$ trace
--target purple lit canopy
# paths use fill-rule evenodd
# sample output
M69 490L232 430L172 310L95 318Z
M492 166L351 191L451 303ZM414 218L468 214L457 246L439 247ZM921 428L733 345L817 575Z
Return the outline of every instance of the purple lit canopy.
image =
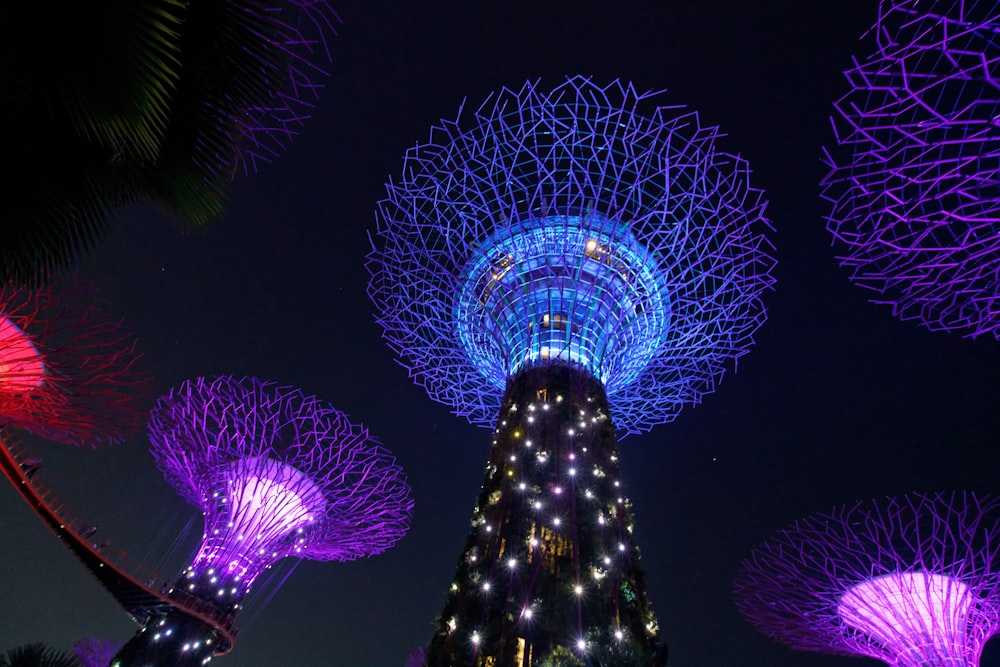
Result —
M237 173L256 172L260 164L272 161L298 133L301 126L312 114L329 74L331 55L328 40L335 36L340 19L327 0L288 0L262 11L262 15L270 19L270 34L267 38L274 53L270 58L277 74L275 81L277 87L265 90L270 99L257 101L240 114L233 114L239 140L234 143L238 158L233 170Z
M330 52L328 42L334 35L339 19L327 0L268 0L264 1L226 0L222 2L187 3L180 47L180 63L184 73L173 97L168 129L156 162L146 172L154 201L179 215L188 226L202 227L221 215L234 178L257 170L261 163L270 162L288 146L312 113L329 72Z
M845 73L852 89L836 103L833 123L838 146L827 151L828 173L823 182L823 196L831 205L826 227L832 232L841 264L850 270L853 282L875 292L872 301L890 305L897 318L916 321L933 330L958 331L971 338L986 334L1000 339L1000 113L1000 5L990 0L885 0L880 4L878 20L866 36L874 51L859 60Z
M372 438L364 427L350 423L346 416L299 390L252 378L220 377L188 380L160 399L151 414L149 429L152 455L174 489L204 513L204 538L187 574L196 595L209 577L213 588L225 589L225 599L240 598L264 569L286 556L309 559L346 561L381 553L395 544L408 530L412 507L411 492L395 459Z
M489 427L496 418L507 379L527 367L557 360L583 367L605 385L619 431L632 434L673 419L682 407L713 391L729 361L747 352L765 315L760 296L773 284L762 193L750 187L747 162L717 149L718 128L702 126L696 114L681 107L649 104L658 95L617 80L603 86L576 75L549 89L530 81L517 90L504 88L472 112L433 127L428 141L408 150L400 178L387 184L387 198L380 202L369 261L369 292L386 339L430 396L476 424Z
M983 646L1000 628L1000 498L969 493L917 494L870 503L860 503L803 519L765 543L743 562L734 584L737 607L747 620L768 636L795 649L835 654L858 654L878 659L896 667L920 667L925 666L970 667L978 665Z

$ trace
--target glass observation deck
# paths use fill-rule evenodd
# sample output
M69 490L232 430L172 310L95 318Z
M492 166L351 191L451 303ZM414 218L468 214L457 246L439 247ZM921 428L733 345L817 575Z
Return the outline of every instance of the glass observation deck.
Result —
M570 362L582 366L609 387L630 382L642 371L665 338L669 324L669 308L657 258L647 251L622 224L596 214L541 217L510 225L478 245L478 251L468 260L454 310L459 339L471 361L501 385L507 378L525 368L554 361Z

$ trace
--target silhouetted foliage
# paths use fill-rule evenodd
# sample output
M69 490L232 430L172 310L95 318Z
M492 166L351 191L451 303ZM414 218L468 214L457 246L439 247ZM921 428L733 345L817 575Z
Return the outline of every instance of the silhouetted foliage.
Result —
M12 647L0 656L0 667L81 667L81 663L71 652L59 650L40 642L35 642Z

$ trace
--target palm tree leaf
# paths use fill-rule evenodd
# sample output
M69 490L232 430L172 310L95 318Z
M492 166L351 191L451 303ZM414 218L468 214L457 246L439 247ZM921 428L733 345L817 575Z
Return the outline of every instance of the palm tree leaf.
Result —
M13 90L23 94L24 82L28 82L30 94L38 99L32 104L54 123L68 121L80 137L139 161L152 161L156 156L168 123L171 97L182 72L179 50L181 24L185 4L183 0L107 0L99 4L69 3L53 13L50 7L39 3L22 3L10 8L13 16L4 16L7 28L43 34L53 31L61 37L55 40L10 40L0 48L3 76L21 85Z
M35 642L12 647L0 656L0 667L81 667L81 664L72 653L53 648L40 642Z

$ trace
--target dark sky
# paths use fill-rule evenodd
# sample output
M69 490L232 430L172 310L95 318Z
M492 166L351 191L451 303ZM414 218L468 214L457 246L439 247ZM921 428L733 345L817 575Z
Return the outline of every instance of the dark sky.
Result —
M849 667L876 662L793 652L757 633L734 609L731 577L753 547L798 518L858 499L934 490L996 490L1000 349L995 340L969 340L895 320L839 269L823 222L821 146L831 141L828 116L846 84L842 74L876 12L875 0L427 1L343 0L341 34L334 42L333 72L315 116L282 159L238 183L227 217L202 234L190 234L157 213L141 209L124 212L114 232L80 269L121 309L153 366L157 395L187 378L215 374L255 375L302 387L367 425L406 469L416 502L412 529L394 550L354 563L303 563L243 630L232 654L218 663L238 667L304 666L401 667L410 651L428 640L462 547L488 453L489 434L452 415L411 382L381 339L365 292L367 237L385 180L401 168L403 154L441 117L453 117L465 97L474 106L493 90L537 78L554 85L570 74L629 79L642 89L667 89L661 102L685 104L725 132L721 147L750 161L754 186L766 190L778 261L776 290L765 298L769 315L753 349L701 405L685 409L677 420L621 442L624 484L633 506L650 596L670 648L670 667ZM35 639L66 647L84 636L128 638L133 624L11 490L0 491L0 528L4 549L0 585L0 649ZM93 519L115 546L194 514L161 479L140 435L122 446L93 452L36 444L44 462L39 476L76 514ZM982 665L1000 666L1000 646L988 649Z

